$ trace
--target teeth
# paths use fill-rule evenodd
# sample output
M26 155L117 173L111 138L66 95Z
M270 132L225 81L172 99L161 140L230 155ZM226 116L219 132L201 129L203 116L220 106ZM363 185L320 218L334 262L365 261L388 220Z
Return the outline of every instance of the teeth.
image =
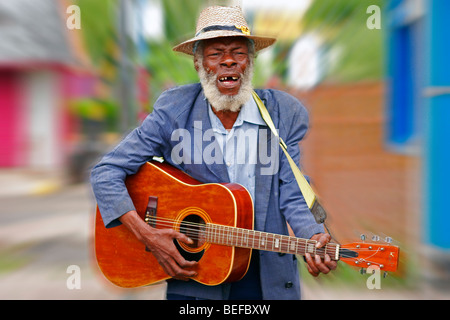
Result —
M238 80L238 77L233 77L235 76L231 77L223 77L218 79L221 81L226 81L227 79L231 79L235 81Z

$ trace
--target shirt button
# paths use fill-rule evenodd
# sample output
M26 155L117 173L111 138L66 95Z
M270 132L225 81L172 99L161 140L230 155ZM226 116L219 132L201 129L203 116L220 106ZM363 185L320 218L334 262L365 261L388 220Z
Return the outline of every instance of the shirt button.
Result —
M290 280L289 282L285 283L285 288L292 288L293 284Z
M228 162L225 164L229 167L232 165L230 164L232 163Z

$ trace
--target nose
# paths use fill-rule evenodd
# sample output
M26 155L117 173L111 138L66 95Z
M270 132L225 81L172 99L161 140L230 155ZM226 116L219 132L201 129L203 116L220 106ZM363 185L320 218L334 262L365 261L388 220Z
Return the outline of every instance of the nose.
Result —
M229 68L234 66L238 64L237 63L234 58L233 55L229 54L224 54L223 58L220 64L220 65L224 67L228 67Z

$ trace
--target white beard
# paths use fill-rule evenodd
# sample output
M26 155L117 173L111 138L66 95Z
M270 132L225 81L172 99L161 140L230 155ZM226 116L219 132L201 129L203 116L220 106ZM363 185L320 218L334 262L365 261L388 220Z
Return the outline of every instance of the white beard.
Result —
M240 110L241 106L245 104L252 96L253 87L251 82L253 75L253 64L251 61L242 75L240 73L241 85L239 92L235 95L225 95L221 93L217 87L217 76L212 73L208 73L205 69L201 60L198 63L198 72L201 84L203 88L205 96L216 111L227 111L236 112Z

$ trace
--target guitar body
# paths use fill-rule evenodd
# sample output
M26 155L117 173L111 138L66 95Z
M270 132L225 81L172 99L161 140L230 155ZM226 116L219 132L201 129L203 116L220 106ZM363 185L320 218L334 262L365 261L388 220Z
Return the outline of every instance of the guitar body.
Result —
M171 228L184 233L183 225L193 223L201 228L202 224L212 223L227 226L249 229L253 229L253 203L247 190L238 184L226 183L202 184L186 174L164 163L153 161L142 166L137 174L127 177L126 182L127 189L139 215L144 221L148 214L149 198L156 200L157 205L152 214L157 218L150 223L155 228ZM99 209L97 207L95 227L95 251L98 264L105 277L117 286L130 288L144 286L171 278L163 270L151 252L123 225L111 228L105 228ZM198 260L197 275L193 280L206 285L216 285L241 279L247 271L250 261L251 249L213 244L188 234L191 238L195 238L194 244L189 246L182 243L175 243L187 260Z

